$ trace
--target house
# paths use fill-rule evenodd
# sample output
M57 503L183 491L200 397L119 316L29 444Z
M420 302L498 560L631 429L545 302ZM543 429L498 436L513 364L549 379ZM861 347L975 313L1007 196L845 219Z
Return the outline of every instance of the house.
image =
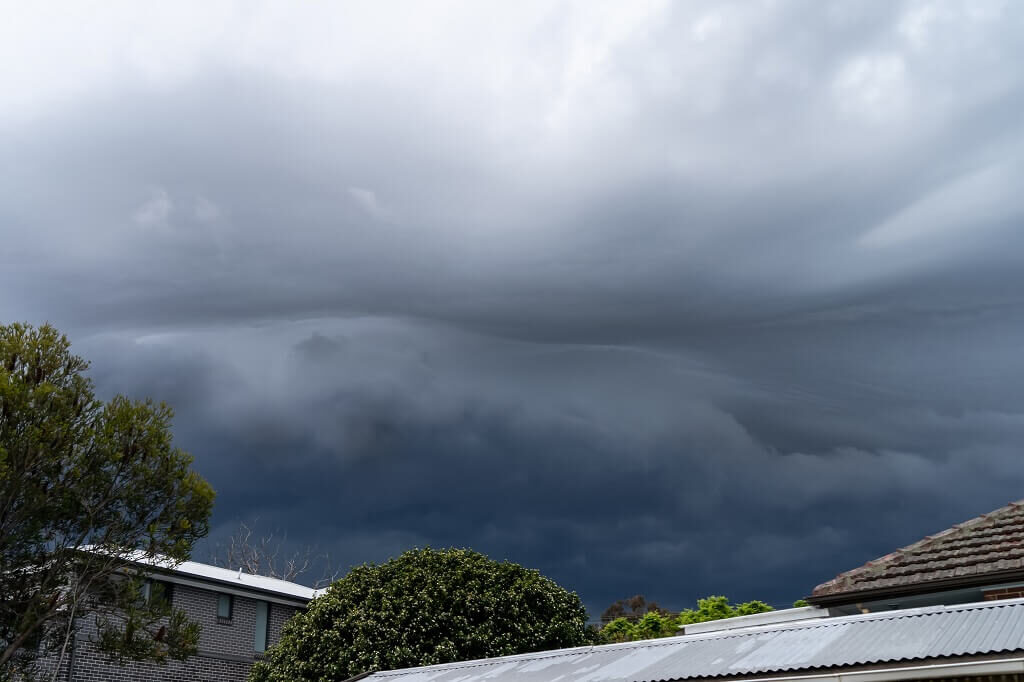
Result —
M1024 502L1017 502L929 537L819 585L808 599L810 606L684 626L681 636L647 641L584 647L373 673L357 677L364 682L678 682L686 680L744 681L873 682L884 680L1024 681Z
M374 673L358 677L363 682L629 682L672 682L690 680L740 681L875 682L885 680L1024 681L1024 599L1017 599L822 618L815 612L810 619L756 624L758 616L778 620L780 611L751 616L744 627L734 627L728 620L715 621L721 629L646 641L575 648Z
M836 614L862 613L943 604L953 604L1024 597L1024 501L1019 501L952 527L842 574L816 587L807 602Z
M874 682L884 680L1024 682L1024 502L1017 502L929 537L817 586L808 600L812 606L689 625L681 636L637 642L582 647L363 674L351 680L370 682L680 682L687 680L745 681ZM301 585L190 562L172 568L138 567L170 588L172 603L203 626L198 657L165 665L134 663L123 668L108 663L91 645L87 631L79 635L58 680L116 679L181 681L243 680L263 649L277 641L283 623L318 593Z
M172 567L139 562L133 566L148 577L149 582L160 582L173 607L184 611L190 619L202 626L197 654L184 661L116 663L107 661L91 641L90 625L86 624L78 631L69 651L60 664L58 680L112 680L190 682L245 681L254 663L266 649L278 641L284 623L318 594L317 590L295 583L190 561ZM51 679L57 659L48 659L41 662L45 673L40 679Z

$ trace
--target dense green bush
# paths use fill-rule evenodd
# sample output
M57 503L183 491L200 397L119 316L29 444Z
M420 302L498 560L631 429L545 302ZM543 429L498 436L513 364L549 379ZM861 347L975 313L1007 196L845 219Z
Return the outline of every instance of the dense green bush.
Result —
M252 671L250 678L253 682L278 682L306 680L342 680L365 671L391 669L561 648L590 643L593 636L586 626L586 612L578 596L532 570L510 562L498 562L476 552L462 549L434 550L415 549L381 565L365 564L352 570L286 624L281 640Z

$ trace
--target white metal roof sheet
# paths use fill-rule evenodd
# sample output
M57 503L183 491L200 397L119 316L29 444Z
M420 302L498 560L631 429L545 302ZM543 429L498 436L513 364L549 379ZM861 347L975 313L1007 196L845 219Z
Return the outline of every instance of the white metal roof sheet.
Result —
M232 585L240 588L264 591L294 597L308 601L319 595L322 591L292 582L270 577L250 574L241 571L228 569L191 561L185 561L172 568L166 569L176 574L194 577Z
M207 581L213 581L237 588L261 591L308 601L322 594L324 590L313 588L288 581L271 577L251 574L244 572L192 561L185 561L177 564L169 559L158 557L148 557L142 552L128 552L123 558L139 566L152 567L175 575L195 578ZM90 552L102 551L92 546L84 546L80 550Z
M638 642L577 648L375 673L364 679L379 682L613 682L651 682L790 672L816 669L1020 651L1024 650L1024 599L944 606L832 618L721 631Z

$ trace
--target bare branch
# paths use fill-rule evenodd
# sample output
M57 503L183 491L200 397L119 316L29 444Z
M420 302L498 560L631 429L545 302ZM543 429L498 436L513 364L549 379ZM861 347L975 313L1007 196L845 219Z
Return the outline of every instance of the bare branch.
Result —
M210 555L210 561L214 565L235 570L239 569L248 574L265 576L292 581L307 573L318 564L326 566L323 577L316 581L315 589L335 581L339 572L331 572L328 554L318 552L314 547L308 546L292 549L288 547L287 535L273 532L257 533L253 528L259 523L257 518L251 526L243 521L226 541L215 546Z

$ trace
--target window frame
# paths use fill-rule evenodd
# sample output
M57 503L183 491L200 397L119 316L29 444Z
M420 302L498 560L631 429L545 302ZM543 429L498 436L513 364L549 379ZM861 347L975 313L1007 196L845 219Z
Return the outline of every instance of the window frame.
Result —
M233 619L234 595L229 593L219 592L217 595L217 606L216 613L218 622L223 624L226 623L230 623ZM226 601L227 607L227 615L222 615L222 607Z
M269 644L271 605L268 601L260 600L255 601L254 628L254 652L258 654L264 653L267 649ZM261 608L263 612L262 627L261 629L260 614Z
M168 605L173 606L174 587L173 583L166 581L153 578L145 578L140 585L139 594L139 599L142 604L149 604L153 597L154 587L159 587L160 596Z

